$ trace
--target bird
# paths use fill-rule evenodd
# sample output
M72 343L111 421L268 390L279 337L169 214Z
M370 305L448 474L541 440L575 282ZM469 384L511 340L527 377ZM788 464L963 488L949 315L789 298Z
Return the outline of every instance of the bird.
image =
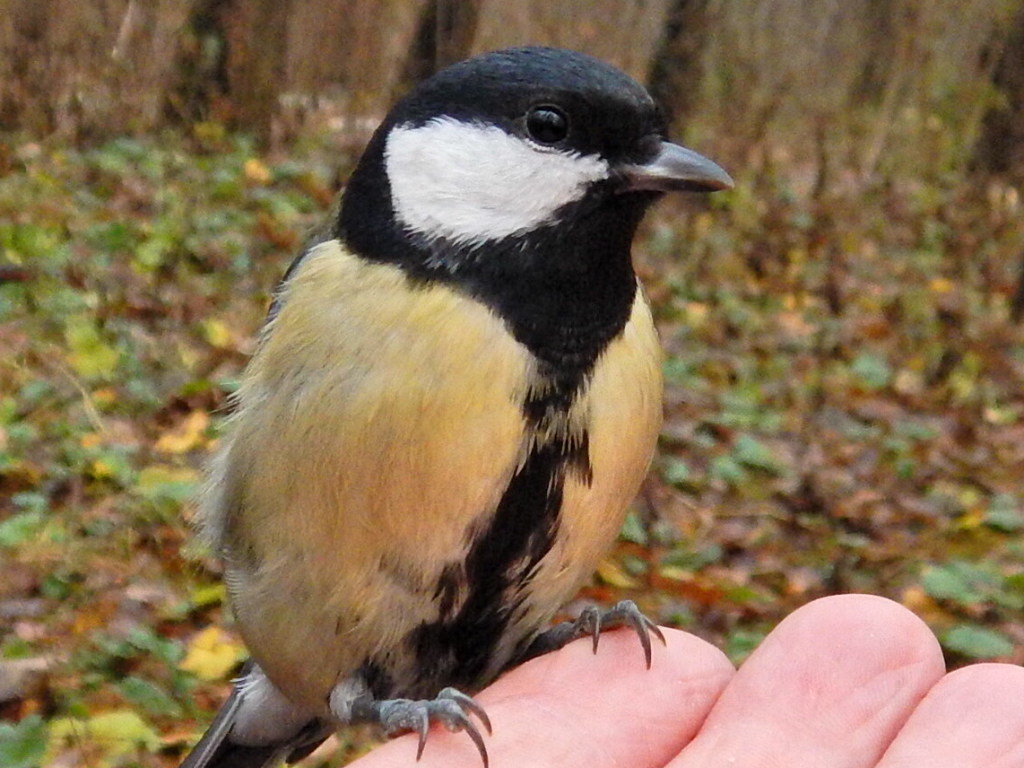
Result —
M589 607L575 620L551 624L611 546L652 459L662 415L661 351L648 302L632 266L631 246L637 228L648 207L667 191L713 192L733 186L730 176L710 159L666 139L666 118L644 88L620 70L587 54L529 45L485 53L442 69L398 100L372 136L342 192L336 217L305 244L279 284L240 385L196 515L201 537L220 558L234 620L251 657L212 724L183 762L183 768L260 768L305 757L334 730L355 723L375 723L386 734L417 732L421 756L432 722L467 733L488 765L485 738L492 724L472 695L517 663L583 638L623 625L637 632L650 668L652 637L665 638L630 600L603 611Z

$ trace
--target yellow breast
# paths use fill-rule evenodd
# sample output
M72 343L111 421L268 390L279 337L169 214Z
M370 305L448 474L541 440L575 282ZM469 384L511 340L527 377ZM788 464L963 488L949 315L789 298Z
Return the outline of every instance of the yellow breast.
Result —
M486 526L530 444L521 403L537 380L537 362L489 308L443 285L412 285L398 268L357 258L333 240L316 246L284 288L279 309L246 373L228 437L215 466L203 514L208 529L226 555L228 581L238 625L255 659L284 694L313 708L322 707L332 686L371 656L391 653L417 627L437 619L436 585L444 567L465 557L475 534ZM628 325L600 357L569 418L588 429L592 481L568 477L556 540L540 565L516 633L529 632L544 624L590 573L616 533L649 463L661 415L660 354L648 307L639 292Z

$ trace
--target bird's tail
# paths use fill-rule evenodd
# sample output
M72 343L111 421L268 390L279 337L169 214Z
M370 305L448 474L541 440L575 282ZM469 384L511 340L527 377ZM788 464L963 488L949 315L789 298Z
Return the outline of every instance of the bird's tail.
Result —
M240 708L243 689L240 684L236 684L231 694L207 730L182 763L180 768L270 768L284 761L293 763L308 755L325 740L331 730L318 721L312 721L291 739L266 745L256 746L239 745L231 740L230 734Z

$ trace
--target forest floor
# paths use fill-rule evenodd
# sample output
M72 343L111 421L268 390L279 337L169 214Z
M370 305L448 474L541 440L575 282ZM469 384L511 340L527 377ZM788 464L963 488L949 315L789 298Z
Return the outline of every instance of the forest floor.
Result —
M736 171L737 189L708 199L664 202L649 218L636 245L636 262L655 306L666 354L666 420L654 468L620 540L580 598L608 602L630 596L661 622L690 630L723 648L738 663L787 612L821 595L853 591L883 594L908 606L933 626L952 666L983 658L1024 663L1024 336L1010 309L1024 245L1024 203L1014 190L990 182L839 179L832 191L817 193L800 169ZM261 155L246 141L201 125L194 136L118 140L86 151L25 141L0 147L0 498L0 713L0 766L172 766L211 716L245 653L231 627L216 562L191 541L187 520L203 467L275 285L309 227L327 217L336 186L352 159L326 140L298 142L285 157ZM342 743L340 753L366 748L362 736Z

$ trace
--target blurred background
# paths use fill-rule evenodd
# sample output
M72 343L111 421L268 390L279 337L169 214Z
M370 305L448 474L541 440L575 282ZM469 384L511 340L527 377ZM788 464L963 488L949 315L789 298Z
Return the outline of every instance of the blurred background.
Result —
M187 522L202 467L277 280L310 227L323 220L365 140L395 97L439 67L473 53L524 42L581 49L615 63L649 85L671 117L673 135L729 169L737 189L707 198L665 201L648 219L635 246L635 260L654 303L666 353L666 421L656 464L613 552L579 599L606 601L632 596L652 616L718 643L738 662L791 609L821 595L859 590L889 596L919 613L938 633L951 666L985 658L1024 662L1024 218L1024 2L1020 0L463 0L0 0L0 766L173 766L213 713L244 653L231 627L215 560L190 543ZM308 761L337 763L371 743L364 734L345 734Z

